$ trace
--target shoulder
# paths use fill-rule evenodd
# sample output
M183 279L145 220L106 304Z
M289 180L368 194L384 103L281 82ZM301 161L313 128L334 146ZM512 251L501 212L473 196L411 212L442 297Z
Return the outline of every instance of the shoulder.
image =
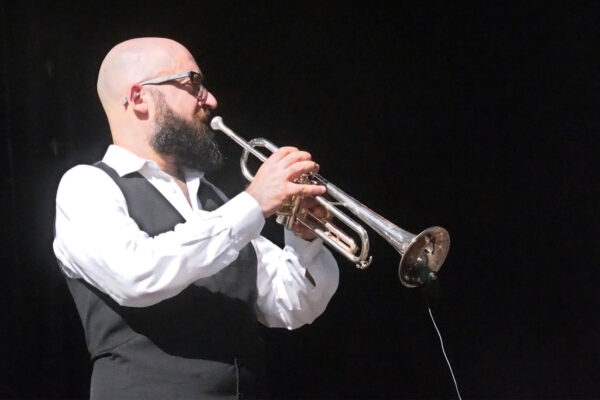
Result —
M105 172L96 166L90 165L77 165L64 173L59 183L57 193L57 201L62 198L67 197L74 197L83 198L91 196L98 196L103 197L106 195L113 197L119 194L120 190L112 178Z
M64 173L59 184L59 191L62 186L73 186L86 185L88 182L99 183L109 182L113 180L108 174L96 166L82 164L73 167Z

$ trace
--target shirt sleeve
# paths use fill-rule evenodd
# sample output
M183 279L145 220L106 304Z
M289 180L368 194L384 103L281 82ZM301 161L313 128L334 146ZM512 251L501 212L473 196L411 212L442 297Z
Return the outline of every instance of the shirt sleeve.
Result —
M316 239L311 242L306 241L296 236L292 232L285 230L285 246L283 250L263 237L253 240L257 254L258 264L257 278L258 284L258 298L257 302L259 321L267 326L294 329L306 324L312 323L318 316L322 314L337 289L339 281L339 272L337 264L330 251L324 247L321 239ZM314 285L306 276L307 270L314 280Z
M107 174L95 167L82 165L69 170L61 180L57 193L54 251L65 274L70 277L83 279L107 293L118 303L125 306L140 307L152 305L179 293L195 280L215 274L237 258L240 250L253 239L258 237L264 224L264 218L259 206L251 196L244 192L229 201L215 211L194 213L186 222L175 226L174 230L152 237L142 231L128 214L126 202L119 188Z

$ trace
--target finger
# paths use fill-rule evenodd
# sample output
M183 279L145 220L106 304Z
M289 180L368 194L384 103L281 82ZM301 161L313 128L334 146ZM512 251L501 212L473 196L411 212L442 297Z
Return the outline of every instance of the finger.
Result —
M293 164L297 163L298 162L311 160L311 156L310 153L304 151L296 150L296 151L286 154L281 160L283 167L286 168Z
M296 147L290 146L285 146L280 148L272 154L269 158L270 159L274 161L279 161L285 157L289 154L295 152L299 151Z
M301 201L301 207L308 210L312 210L316 208L316 207L320 207L319 203L316 201L314 197L303 197Z
M292 227L292 231L293 231L295 235L299 236L306 240L311 240L315 238L316 234L311 230L305 226L299 223L297 223Z
M324 186L319 185L301 184L289 183L287 195L290 196L294 195L309 196L317 196L325 194L326 190Z
M329 218L329 213L327 209L319 205L308 209L315 217L320 218L326 219Z
M318 172L319 168L319 165L312 161L300 161L291 165L286 169L287 175L288 180L294 180L305 174Z

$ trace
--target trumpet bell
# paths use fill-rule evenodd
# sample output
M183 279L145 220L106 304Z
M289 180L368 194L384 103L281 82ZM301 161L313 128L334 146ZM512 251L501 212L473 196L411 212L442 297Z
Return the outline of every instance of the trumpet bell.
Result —
M449 251L450 243L450 236L446 229L439 227L432 227L423 231L412 239L404 251L399 266L398 272L401 283L405 286L411 288L420 286L430 281L437 279L437 273L443 264Z

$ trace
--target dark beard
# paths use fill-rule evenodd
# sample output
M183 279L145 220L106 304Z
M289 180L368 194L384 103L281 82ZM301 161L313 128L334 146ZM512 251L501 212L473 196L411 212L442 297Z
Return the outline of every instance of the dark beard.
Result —
M213 132L204 121L202 117L197 117L192 121L187 121L175 115L163 99L158 98L158 106L157 129L153 135L150 144L157 153L172 157L178 168L185 167L207 172L212 171L220 167L222 163L222 155L215 140Z

